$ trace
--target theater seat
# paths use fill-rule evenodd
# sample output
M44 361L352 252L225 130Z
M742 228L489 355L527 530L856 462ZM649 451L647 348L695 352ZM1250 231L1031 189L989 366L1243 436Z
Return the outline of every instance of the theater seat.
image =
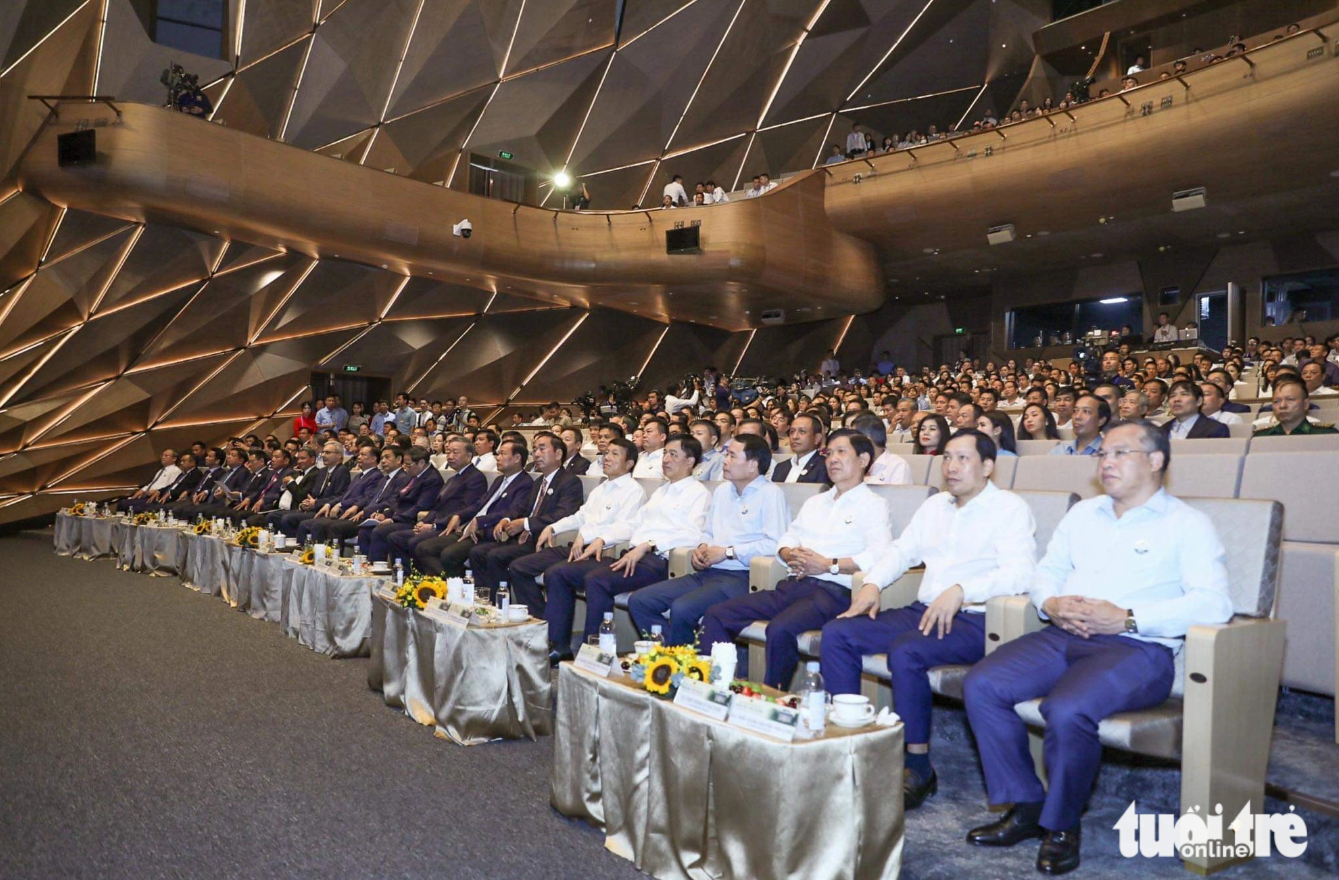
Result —
M1043 440L1018 440L1016 444L1019 457L1025 456L1048 455L1051 449L1058 445L1060 441L1056 440L1045 439Z
M1235 454L1180 455L1174 450L1168 467L1164 486L1174 495L1185 498L1235 498L1238 494L1243 456ZM1184 442L1192 443L1233 442L1229 441L1193 440Z
M1299 452L1314 452L1318 451L1339 452L1339 434L1313 434L1315 435L1252 437L1250 453Z
M1103 493L1097 478L1097 459L1091 456L1020 456L1014 480L1014 490L1032 490L1074 492L1082 498L1089 498Z
M927 485L931 464L935 456L908 454L899 456L908 463L910 471L911 485Z
M582 483L583 493L583 501L588 498L591 491L597 486L605 480L605 476L594 476L578 475Z
M1198 455L1214 453L1226 453L1240 456L1245 454L1250 442L1248 438L1229 438L1222 439L1188 439L1180 440L1174 439L1170 441L1173 461L1184 455Z

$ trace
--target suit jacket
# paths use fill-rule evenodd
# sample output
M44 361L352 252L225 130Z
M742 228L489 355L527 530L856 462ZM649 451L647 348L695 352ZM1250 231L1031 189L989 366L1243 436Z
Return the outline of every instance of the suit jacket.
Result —
M163 497L167 500L177 500L188 496L200 483L204 475L202 471L197 468L193 468L180 474L176 480L164 490Z
M826 469L826 462L820 451L810 458L798 480L801 483L813 483L830 484ZM780 483L786 482L786 479L797 459L793 458L775 465L772 477L773 482Z
M255 509L255 503L261 496L269 482L272 475L271 469L267 466L254 473L242 491L242 501L251 501L251 508Z
M435 506L425 521L439 528L445 527L453 516L459 516L461 522L467 522L475 516L482 505L488 486L487 478L474 465L469 464L444 483L438 495Z
M1245 413L1250 411L1250 407L1247 405L1228 400L1224 402L1223 406L1221 408L1223 411L1235 413Z
M1191 427L1185 439L1226 439L1230 437L1230 432L1228 426L1207 416L1200 415ZM1170 437L1175 420L1174 418L1161 426L1164 433Z
M341 513L352 507L357 507L361 509L372 499L385 481L385 476L378 468L373 468L360 474L357 480L353 480L344 493L338 498L337 503L341 509Z
M194 489L195 492L206 491L211 491L218 482L227 476L228 469L223 466L216 467L202 472L202 476L200 481Z
M529 531L536 536L546 527L561 519L576 513L584 502L584 491L580 478L560 468L554 475L544 497L536 510L536 502L545 479L537 475L527 493L520 517L529 517Z
M521 471L503 491L502 486L506 478L500 475L491 488L480 509L496 496L486 515L476 515L481 539L485 539L502 519L527 515L534 500L529 497L535 480L527 473Z
M323 476L320 486L315 491L314 497L317 508L328 503L336 503L349 489L352 482L352 478L349 468L342 463L332 468L318 469Z
M239 465L228 472L226 476L221 478L221 485L227 492L234 493L239 492L244 494L254 476L244 465Z
M299 474L294 470L295 478L287 484L286 489L290 492L291 509L296 510L301 501L319 492L325 480L325 473L321 468L314 466L305 474Z
M259 504L255 504L252 509L256 512L265 511L276 509L280 497L285 487L283 480L287 476L293 473L294 469L289 466L270 473L269 479L265 482L261 491Z
M412 524L417 522L418 514L432 509L442 488L443 480L440 472L430 464L424 471L409 479L405 483L392 497L390 508L390 516L395 522Z
M363 508L364 512L370 515L378 512L389 515L397 493L411 480L404 470L400 467L389 480L370 495L367 505Z
M575 476L585 475L593 462L583 456L579 452L569 459L562 467L563 470Z

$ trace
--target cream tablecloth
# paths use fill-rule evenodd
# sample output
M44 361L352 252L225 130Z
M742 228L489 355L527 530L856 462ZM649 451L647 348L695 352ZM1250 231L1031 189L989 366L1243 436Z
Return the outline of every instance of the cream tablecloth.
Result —
M75 517L63 512L57 512L54 543L56 552L61 555L68 555L87 560L103 557L111 557L116 555L116 547L113 537L113 519L84 516Z

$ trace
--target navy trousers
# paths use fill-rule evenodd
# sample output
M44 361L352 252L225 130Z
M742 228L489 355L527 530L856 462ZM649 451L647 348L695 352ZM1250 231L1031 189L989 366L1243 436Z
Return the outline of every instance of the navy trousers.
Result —
M544 570L544 587L547 597L544 615L549 624L549 636L551 643L565 647L569 644L574 620L576 592L584 588L586 604L586 615L582 642L598 634L603 615L615 611L615 597L619 594L664 581L668 570L668 562L655 554L646 554L628 576L614 572L609 562L588 559L577 562L560 561Z
M371 561L387 561L390 555L391 545L390 540L391 536L402 532L412 534L414 524L397 522L392 520L380 524L370 530L372 534L364 536L368 530L360 530L359 537L359 552L365 554ZM366 547L363 545L366 536Z
M936 631L926 637L918 629L927 606L919 601L905 607L883 611L874 619L865 616L831 621L823 627L820 644L821 670L827 692L831 694L859 694L863 655L886 653L894 697L894 707L904 722L906 744L916 745L929 743L932 697L927 672L931 667L954 664L974 664L984 656L984 613L959 612L953 620L951 630L940 639Z
M699 622L707 609L719 603L748 595L748 570L707 569L639 589L629 598L628 609L638 633L649 633L653 625L664 625L667 613L669 626L664 633L665 644L669 646L693 644Z
M1097 733L1100 720L1115 713L1157 706L1169 696L1174 677L1174 655L1166 646L1118 635L1074 636L1053 625L999 647L969 672L964 683L967 713L980 753L989 800L992 804L1044 802L1040 825L1054 831L1076 828L1099 769L1102 749ZM1025 725L1012 708L1016 703L1042 697L1041 712L1045 719L1044 752L1050 787L1045 791L1035 772Z
M514 538L504 542L482 542L470 550L468 559L473 572L476 588L482 587L488 590L491 598L501 581L515 581L509 573L510 564L519 559L536 553L536 536L523 543ZM518 590L513 589L512 594L518 595ZM530 614L538 616L532 608ZM543 572L541 568L535 575Z
M388 557L393 566L394 561L399 560L407 571L414 566L419 546L425 542L439 537L439 533L435 530L416 533L411 526L411 529L393 531L387 536L388 546ZM433 560L440 566L440 561L434 553ZM437 574L442 572L431 572Z
M785 579L777 584L776 589L759 591L716 605L708 610L703 618L702 649L706 654L716 642L734 642L741 631L756 621L767 621L766 640L766 670L763 680L769 686L787 689L799 660L798 637L806 631L819 629L850 607L850 591L838 585L815 577L806 577L796 580Z

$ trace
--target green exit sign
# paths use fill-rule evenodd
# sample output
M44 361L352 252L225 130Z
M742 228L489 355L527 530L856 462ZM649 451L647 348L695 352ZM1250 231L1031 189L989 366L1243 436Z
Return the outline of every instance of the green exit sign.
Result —
M346 373L357 373L361 371L361 365L347 364L343 366L343 371Z
M955 335L965 335L965 328L961 327L957 327L955 330Z
M500 149L499 154L500 158L507 160L513 160L513 153L509 151L501 150Z

